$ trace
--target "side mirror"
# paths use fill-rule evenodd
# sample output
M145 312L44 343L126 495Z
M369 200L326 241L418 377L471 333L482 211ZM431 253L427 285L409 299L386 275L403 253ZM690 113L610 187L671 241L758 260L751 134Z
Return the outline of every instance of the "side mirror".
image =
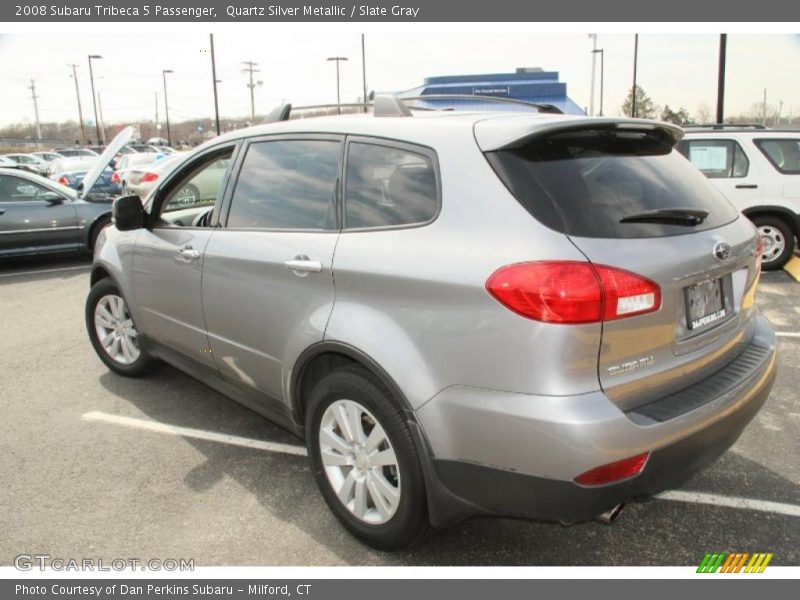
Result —
M60 194L56 192L51 192L49 191L42 194L38 195L38 199L46 201L50 205L60 204L64 202L65 198Z
M129 231L143 228L145 220L145 210L139 197L135 195L129 195L117 198L114 202L112 212L114 222L118 230L123 231Z

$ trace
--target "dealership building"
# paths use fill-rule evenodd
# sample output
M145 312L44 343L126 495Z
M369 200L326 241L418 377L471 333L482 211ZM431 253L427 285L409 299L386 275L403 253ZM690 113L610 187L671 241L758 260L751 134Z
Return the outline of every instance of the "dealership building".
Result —
M502 73L437 76L426 78L421 86L400 92L394 93L401 97L410 97L436 95L492 96L537 103L544 103L554 105L566 114L585 115L585 111L567 95L567 83L559 81L559 72L549 71L536 67L534 68L518 68L514 73ZM449 100L440 100L433 99L417 103L421 106L428 106L432 108L455 107L463 110L476 109L487 110L487 101L473 101L469 99ZM497 103L498 108L514 110L514 104Z

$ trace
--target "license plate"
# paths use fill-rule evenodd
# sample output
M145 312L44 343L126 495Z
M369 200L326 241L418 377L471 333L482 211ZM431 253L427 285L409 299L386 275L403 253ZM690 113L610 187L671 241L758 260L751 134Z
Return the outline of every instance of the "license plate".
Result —
M688 328L694 330L708 326L722 319L727 315L721 281L720 278L696 284L685 288L686 307Z

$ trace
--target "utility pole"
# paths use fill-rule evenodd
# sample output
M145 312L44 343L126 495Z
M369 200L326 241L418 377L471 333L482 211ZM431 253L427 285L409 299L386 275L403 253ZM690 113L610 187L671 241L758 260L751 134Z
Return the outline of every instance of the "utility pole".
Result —
M106 138L105 125L103 114L101 96L99 89L97 92L98 105L99 117L99 122L101 127L102 139L102 143L99 145L105 145Z
M96 141L98 145L102 145L100 126L98 114L96 98L92 65L92 59L102 59L102 55L88 55L88 61L90 74L90 78L94 111L96 131L97 137Z
M80 129L81 133L81 143L85 144L86 139L85 130L85 126L82 112L82 108L80 98L79 87L77 77L77 64L68 64L67 66L72 67L73 72L73 76L75 83L76 94L78 106L79 116Z
M39 117L37 98L38 100L38 96L36 95L35 80L31 78L31 83L29 87L31 91L31 95L33 102L35 115L36 129L36 141L41 140L41 129Z
M174 72L173 70L169 69L163 69L162 74L164 89L165 115L166 120L167 136L168 146L172 146L169 117L168 106L167 86L166 79L166 74L170 74Z
M637 115L637 106L636 102L637 98L637 76L638 54L638 34L635 34L634 47L633 81L632 94L632 106L631 115L634 119Z
M365 50L365 34L362 33L361 36L362 58L362 75L363 93L362 100L366 105L367 99L367 90L366 73ZM364 112L367 113L367 108L368 107L364 106Z
M157 90L154 94L155 100L155 123L157 132L157 136L160 137L160 133L158 130L159 120L158 99L158 94Z
M214 97L215 119L216 131L217 135L220 135L220 124L218 102L218 98L216 70L215 59L214 38L213 33L210 36L210 47L212 71L213 89Z
M594 116L595 77L596 65L597 34L588 34L592 39L592 68L591 72L590 95L590 109L589 107L590 116Z
M763 112L762 123L766 128L767 122L767 90L765 87L763 94Z
M716 115L716 122L720 124L724 122L724 104L725 82L726 60L727 34L720 34L719 51L718 82L717 108Z
M251 120L255 121L254 94L254 89L258 83L260 86L263 82L259 80L256 84L253 79L253 74L261 71L256 68L259 64L259 63L251 61L242 61L242 64L247 66L241 71L244 73L249 73L249 82L246 86L250 89L251 109Z

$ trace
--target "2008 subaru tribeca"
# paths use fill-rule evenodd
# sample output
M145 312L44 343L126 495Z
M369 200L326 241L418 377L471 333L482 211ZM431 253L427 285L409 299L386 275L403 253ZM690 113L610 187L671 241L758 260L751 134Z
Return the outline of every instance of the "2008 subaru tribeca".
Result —
M755 230L674 147L683 132L675 126L653 121L516 112L408 111L406 105L381 99L373 114L277 121L221 136L201 146L158 183L144 205L134 196L116 200L115 223L96 250L86 311L87 330L100 359L117 374L139 377L163 360L305 438L313 474L330 509L350 532L374 547L393 550L417 541L430 526L442 526L472 515L489 514L575 522L611 514L621 503L677 485L728 449L767 399L775 376L775 335L754 304L761 254Z

